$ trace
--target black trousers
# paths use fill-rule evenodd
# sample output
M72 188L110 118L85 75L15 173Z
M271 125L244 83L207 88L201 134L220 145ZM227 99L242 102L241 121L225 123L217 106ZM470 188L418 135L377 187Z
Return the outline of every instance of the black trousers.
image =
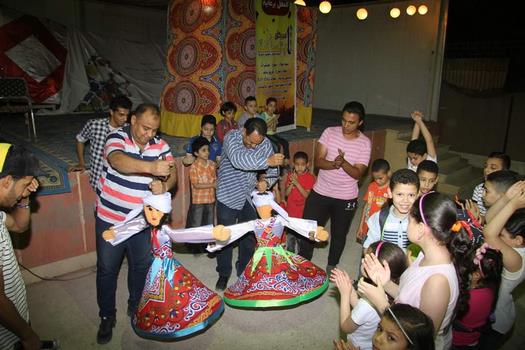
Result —
M338 264L346 243L346 237L357 208L357 199L345 200L333 198L321 195L312 190L306 201L303 216L304 219L316 220L319 226L324 226L330 217L331 222L329 255L327 264L334 266ZM313 256L314 242L300 236L299 245L299 254L310 261Z

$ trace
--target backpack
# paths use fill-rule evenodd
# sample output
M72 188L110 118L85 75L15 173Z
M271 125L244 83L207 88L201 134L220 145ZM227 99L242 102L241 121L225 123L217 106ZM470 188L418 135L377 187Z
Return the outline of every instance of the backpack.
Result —
M383 233L385 224L390 211L390 206L391 206L387 201L381 208L379 214L379 221L381 236L381 240L383 240Z

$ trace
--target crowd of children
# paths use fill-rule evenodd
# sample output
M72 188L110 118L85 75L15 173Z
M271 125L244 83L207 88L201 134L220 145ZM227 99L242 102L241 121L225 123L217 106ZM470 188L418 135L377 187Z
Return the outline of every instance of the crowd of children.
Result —
M453 200L435 191L439 189L436 146L420 112L411 113L414 124L412 138L407 147L407 169L400 169L391 173L388 161L376 158L371 167L371 182L362 199L364 203L361 221L355 239L363 244L364 252L360 272L353 281L343 269L333 269L331 279L340 292L340 329L348 334L347 341L339 340L334 342L335 349L498 349L510 335L516 316L512 292L525 278L525 181L516 173L510 170L510 156L500 152L492 152L487 158L484 170L485 181L476 187L471 198ZM410 315L416 317L417 309L426 316L425 333L431 332L431 337L416 345L408 331L414 319L404 321L404 315L392 311L406 304L413 306ZM395 318L389 346L377 340L386 316ZM411 340L400 346L394 345L394 340ZM421 325L425 324L425 318L420 318ZM421 132L423 140L418 139Z

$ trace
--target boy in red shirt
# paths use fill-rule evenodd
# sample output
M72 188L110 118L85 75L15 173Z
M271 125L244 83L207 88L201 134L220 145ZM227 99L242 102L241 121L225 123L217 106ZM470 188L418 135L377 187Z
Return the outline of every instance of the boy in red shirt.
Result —
M290 217L302 218L306 199L308 196L315 183L315 176L308 171L308 155L304 152L300 151L295 153L293 158L294 170L288 174L285 184L285 193L287 200L286 209ZM295 253L297 250L296 248L298 244L296 235L288 231L286 245L287 250Z
M384 203L386 203L389 196L388 194L390 175L391 177L390 166L387 160L381 159L376 159L372 164L371 171L373 180L369 185L366 193L363 198L365 202L358 231L356 236L356 240L361 243L362 243L368 232L368 228L367 224L368 218L381 209Z
M221 105L220 109L220 113L223 118L217 125L216 132L217 137L222 146L225 136L229 131L234 129L238 129L238 125L234 118L237 108L233 102L227 101Z

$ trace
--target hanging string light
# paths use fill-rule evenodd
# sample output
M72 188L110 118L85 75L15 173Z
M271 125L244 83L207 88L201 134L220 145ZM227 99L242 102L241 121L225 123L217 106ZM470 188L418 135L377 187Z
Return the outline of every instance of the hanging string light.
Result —
M366 9L364 8L359 8L356 13L356 17L360 20L364 20L368 17L368 13Z
M413 16L417 11L417 10L416 6L412 5L411 5L407 7L406 12L409 16Z
M428 7L425 5L420 5L418 8L418 13L421 15L425 15L428 11Z
M326 14L330 12L331 10L332 5L331 4L329 1L322 1L319 6L319 9L321 13Z
M306 4L304 0L295 0L294 3L295 5L302 6L306 6Z
M400 16L401 12L399 8L398 8L395 7L390 10L390 16L393 18L398 18Z

